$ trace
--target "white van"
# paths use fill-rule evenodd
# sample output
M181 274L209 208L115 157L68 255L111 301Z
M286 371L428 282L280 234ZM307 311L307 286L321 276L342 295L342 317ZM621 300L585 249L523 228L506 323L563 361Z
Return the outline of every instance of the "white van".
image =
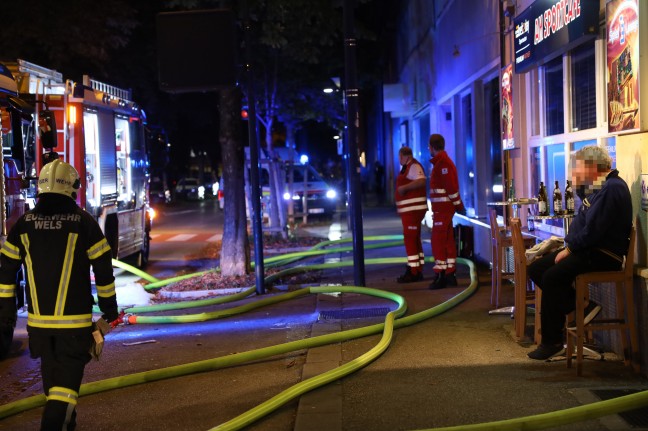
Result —
M284 190L282 196L287 205L292 199L293 207L293 214L297 215L305 213L309 215L321 215L329 217L333 215L337 207L339 200L337 190L329 185L311 165L291 164L286 164L283 169L282 176L282 180L284 183ZM265 208L269 202L270 189L269 180L269 173L266 165L263 165L260 181L263 196L262 201L264 208L264 213L268 212Z

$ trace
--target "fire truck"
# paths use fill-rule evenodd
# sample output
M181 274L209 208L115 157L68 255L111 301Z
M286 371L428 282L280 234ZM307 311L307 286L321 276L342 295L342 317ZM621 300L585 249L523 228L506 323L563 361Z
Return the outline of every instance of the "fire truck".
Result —
M82 84L63 79L60 73L22 60L6 64L13 75L21 98L34 106L36 119L44 109L53 113L57 125L56 140L35 139L33 150L26 146L28 177L36 177L41 166L52 158L61 158L75 167L79 173L85 193L80 193L78 204L95 216L102 228L113 251L113 257L120 259L131 256L136 256L138 266L143 267L148 263L152 220L149 208L149 165L145 134L146 116L143 110L133 101L131 92L84 76Z
M83 76L83 83L64 80L60 73L22 60L15 62L0 63L0 116L3 168L0 178L0 208L5 208L0 214L0 241L4 240L13 223L35 204L38 174L42 166L55 158L60 158L73 165L80 174L82 184L77 203L95 216L101 226L112 249L114 258L136 257L138 267L145 267L149 256L152 215L149 209L149 195L148 160L145 136L146 117L144 111L132 101L131 92ZM13 337L13 327L0 323L0 358L8 353ZM18 279L17 308L26 305L22 284Z
M10 71L4 64L0 64L0 136L2 147L2 159L3 169L0 173L0 208L5 208L0 213L0 242L4 243L9 229L24 213L27 208L26 198L29 187L29 182L25 175L25 171L30 169L30 165L33 161L26 152L27 149L33 150L36 130L33 116L35 112L34 108L19 97L16 83ZM0 322L0 359L8 353L13 339L14 325L7 322ZM25 304L24 285L20 276L17 282L18 288L16 306L21 309ZM53 117L50 111L42 110L42 121L44 125L54 126ZM51 142L52 134L43 137L43 141Z

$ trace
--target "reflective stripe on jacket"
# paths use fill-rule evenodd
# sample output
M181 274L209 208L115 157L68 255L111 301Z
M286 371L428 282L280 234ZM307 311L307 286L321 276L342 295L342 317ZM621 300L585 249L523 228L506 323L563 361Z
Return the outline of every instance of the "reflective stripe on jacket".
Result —
M0 297L15 296L16 274L24 263L28 311L28 331L74 330L89 331L92 326L92 309L95 302L92 293L90 274L91 267L95 276L100 310L117 310L111 250L99 226L92 216L75 205L74 209L64 213L47 215L29 211L18 220L10 232L0 252Z
M464 207L459 194L459 187L456 167L445 151L441 151L430 161L434 164L430 177L430 198L433 212L439 211L449 213L453 213L458 210L462 210Z
M424 211L428 210L427 203L425 186L417 189L407 191L403 196L397 193L395 199L397 207L397 213L401 213L413 211ZM407 165L403 166L396 179L396 188L413 182L407 177L411 168L415 165L420 166L421 170L424 172L422 165L417 160L413 159Z

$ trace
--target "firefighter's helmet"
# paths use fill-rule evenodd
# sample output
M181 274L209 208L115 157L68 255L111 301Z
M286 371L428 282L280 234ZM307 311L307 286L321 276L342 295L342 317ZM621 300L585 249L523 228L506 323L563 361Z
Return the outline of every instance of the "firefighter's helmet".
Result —
M69 164L59 159L58 159L44 165L40 173L38 183L38 194L51 193L55 193L64 195L76 200L77 192L80 187L80 178L76 169Z

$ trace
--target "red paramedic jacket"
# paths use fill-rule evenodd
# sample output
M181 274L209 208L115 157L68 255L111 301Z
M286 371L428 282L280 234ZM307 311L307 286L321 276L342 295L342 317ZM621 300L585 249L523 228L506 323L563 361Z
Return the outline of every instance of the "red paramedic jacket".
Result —
M446 151L442 151L432 158L431 162L434 166L430 176L430 198L433 212L452 213L465 210L459 194L459 188L457 170L455 165L448 155Z

